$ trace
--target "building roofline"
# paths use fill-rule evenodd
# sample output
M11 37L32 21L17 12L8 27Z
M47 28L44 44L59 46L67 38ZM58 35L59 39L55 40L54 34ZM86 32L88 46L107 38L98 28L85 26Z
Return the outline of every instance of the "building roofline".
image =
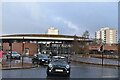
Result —
M12 35L4 35L0 36L1 37L48 37L61 38L74 38L83 39L87 39L89 38L75 36L63 35L57 35L45 34L16 34Z

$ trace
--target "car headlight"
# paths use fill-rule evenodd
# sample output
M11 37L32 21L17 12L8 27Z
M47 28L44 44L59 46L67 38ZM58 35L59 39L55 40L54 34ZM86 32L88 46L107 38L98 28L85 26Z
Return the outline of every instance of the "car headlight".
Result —
M68 65L66 65L67 70L69 68L71 67Z
M42 61L45 61L43 58Z
M52 66L52 64L47 65L51 68Z

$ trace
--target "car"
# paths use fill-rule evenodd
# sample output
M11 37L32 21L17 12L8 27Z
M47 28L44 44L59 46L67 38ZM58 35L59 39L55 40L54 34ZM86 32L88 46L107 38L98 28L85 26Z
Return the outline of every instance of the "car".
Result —
M47 55L43 54L35 54L33 58L32 59L32 63L35 64L36 63L40 65L48 65L51 59L50 58L49 59Z
M13 50L11 54L9 51L9 54L8 52L6 56L7 58L8 59L20 59L21 57L21 56L18 52L14 51Z
M65 75L69 77L70 75L70 68L71 70L69 63L70 63L66 57L58 56L53 56L53 58L52 58L50 63L49 64L47 68L47 73L46 71L47 75L47 76L54 75L58 75L56 74L60 75L58 74L62 75Z

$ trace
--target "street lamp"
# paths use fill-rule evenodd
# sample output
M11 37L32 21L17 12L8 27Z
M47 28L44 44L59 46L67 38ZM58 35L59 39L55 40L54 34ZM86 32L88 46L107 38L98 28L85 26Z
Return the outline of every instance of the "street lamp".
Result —
M11 66L11 62L12 50L12 40L8 41L10 48L10 68Z
M100 48L100 50L102 54L102 67L103 65L103 54L104 50L104 46L103 44Z
M24 38L23 36L22 48L22 66L23 68L23 63L24 51L24 46L26 43L25 41L24 43Z

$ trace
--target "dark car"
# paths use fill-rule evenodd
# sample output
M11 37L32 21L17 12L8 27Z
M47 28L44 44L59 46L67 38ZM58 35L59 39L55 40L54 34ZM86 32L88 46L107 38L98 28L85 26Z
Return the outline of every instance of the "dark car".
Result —
M47 76L54 75L58 74L59 76L59 74L62 75L70 76L70 67L68 59L66 57L58 56L54 56L48 66L47 71Z
M48 65L51 59L50 58L49 59L47 55L43 54L35 54L33 58L32 59L32 63L36 63L40 65Z
M20 59L21 57L21 56L18 52L14 51L13 50L11 54L9 51L9 54L8 52L6 56L7 58L8 59Z

